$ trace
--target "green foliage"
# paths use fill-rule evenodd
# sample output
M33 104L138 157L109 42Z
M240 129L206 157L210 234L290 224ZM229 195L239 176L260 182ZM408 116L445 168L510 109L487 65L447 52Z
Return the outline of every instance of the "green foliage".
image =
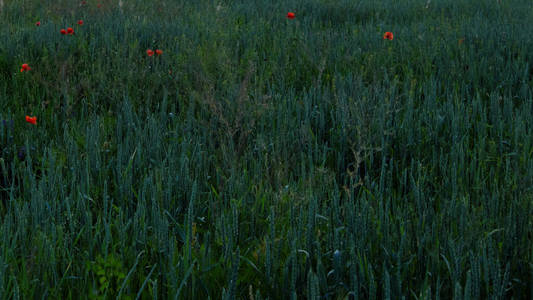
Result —
M120 282L124 280L126 276L122 262L112 255L108 255L105 259L101 256L97 256L96 261L87 265L88 270L93 273L96 278L97 284L97 289L91 291L90 298L93 299L105 299L106 295L112 296L117 294Z
M0 299L356 299L531 299L533 274L533 55L532 26L533 4L527 0L357 1L346 0L250 1L121 0L87 1L86 5L70 1L4 0L0 13ZM37 115L37 126L24 122L24 115ZM163 55L147 57L146 49L163 49ZM60 35L60 28L74 27L75 35ZM386 30L395 33L392 41L381 38ZM33 70L20 73L21 63L28 63ZM297 15L292 21L285 17L289 10Z

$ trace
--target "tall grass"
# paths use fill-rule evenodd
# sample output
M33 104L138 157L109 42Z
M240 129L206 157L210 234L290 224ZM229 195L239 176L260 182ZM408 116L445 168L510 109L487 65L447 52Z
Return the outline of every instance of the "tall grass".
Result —
M0 14L0 122L0 168L0 299L168 299L489 299L531 299L533 292L533 65L533 13L531 1L421 1L319 0L265 1L138 1L134 0L93 2L6 0ZM62 36L58 30L74 26L75 36ZM163 56L147 57L145 50L163 49ZM24 122L24 115L37 115L37 126ZM385 30L395 33L392 41L381 39ZM19 73L22 62L31 65L32 71ZM284 18L288 10L296 13L294 21ZM84 19L84 26L75 26L77 19Z

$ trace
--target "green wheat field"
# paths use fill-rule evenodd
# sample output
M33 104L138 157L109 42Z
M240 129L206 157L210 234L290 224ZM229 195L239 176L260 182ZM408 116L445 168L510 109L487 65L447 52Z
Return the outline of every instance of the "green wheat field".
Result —
M139 0L0 0L0 299L533 299L533 2L529 0Z

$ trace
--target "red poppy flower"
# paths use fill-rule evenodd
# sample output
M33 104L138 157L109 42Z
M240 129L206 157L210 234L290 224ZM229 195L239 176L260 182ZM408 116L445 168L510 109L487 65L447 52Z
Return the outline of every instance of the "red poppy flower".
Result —
M149 49L147 51L146 49L146 54L151 57L152 55L153 57L154 51L150 49Z
M80 20L76 23L81 26L84 24L84 21L82 20Z
M64 29L61 29L60 32L62 35L66 35L67 33L68 32Z
M393 33L391 32L387 32L383 35L383 39L393 40Z
M157 55L162 55L163 53L163 51L159 49L156 49L155 52Z
M86 5L86 1L82 1L81 4L82 5Z
M23 63L25 64L22 64L21 68L21 72L26 71L32 70L31 69L27 63Z
M36 26L40 26L41 24L40 20L39 22L38 20L35 24Z
M287 14L287 18L292 19L296 18L295 17L295 14L292 12L288 12Z
M69 27L68 29L67 27L67 33L70 35L72 35L74 32L73 28Z
M25 121L34 125L36 125L37 119L37 117L36 116L32 117L26 115L25 120L27 120Z

